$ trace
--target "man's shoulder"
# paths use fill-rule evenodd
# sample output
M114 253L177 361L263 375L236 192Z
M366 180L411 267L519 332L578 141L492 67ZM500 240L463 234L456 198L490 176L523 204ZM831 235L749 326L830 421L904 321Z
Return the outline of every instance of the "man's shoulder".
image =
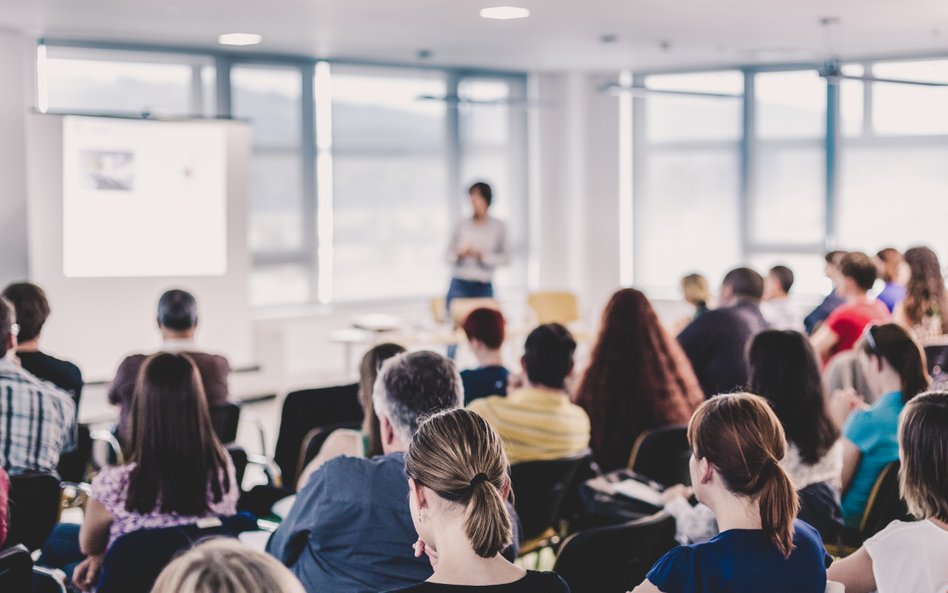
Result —
M48 399L65 406L72 407L75 405L72 398L69 394L52 383L41 379L24 369L19 368L12 371L8 371L0 374L0 381L4 381L18 385L37 393L40 397Z
M307 485L319 482L330 487L336 491L362 491L369 484L387 481L406 481L404 470L404 457L402 453L394 453L370 458L347 456L341 456L328 460L314 475L314 479L318 476L319 480L311 479Z

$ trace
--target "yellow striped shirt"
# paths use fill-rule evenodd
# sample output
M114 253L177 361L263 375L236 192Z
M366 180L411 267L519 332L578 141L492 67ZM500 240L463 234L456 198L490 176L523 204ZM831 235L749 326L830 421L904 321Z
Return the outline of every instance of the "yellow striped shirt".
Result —
M503 439L508 457L512 463L527 461L560 459L575 455L588 448L590 436L590 422L585 410L570 402L567 394L533 388L524 388L505 397L492 396L475 400L467 407L487 420Z

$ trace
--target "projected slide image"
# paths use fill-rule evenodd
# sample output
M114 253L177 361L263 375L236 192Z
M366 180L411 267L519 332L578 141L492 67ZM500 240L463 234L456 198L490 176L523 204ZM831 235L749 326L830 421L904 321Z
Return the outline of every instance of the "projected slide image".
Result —
M134 190L134 176L135 156L134 152L127 151L81 150L79 161L81 169L80 173L83 187L89 190L99 190L130 191Z

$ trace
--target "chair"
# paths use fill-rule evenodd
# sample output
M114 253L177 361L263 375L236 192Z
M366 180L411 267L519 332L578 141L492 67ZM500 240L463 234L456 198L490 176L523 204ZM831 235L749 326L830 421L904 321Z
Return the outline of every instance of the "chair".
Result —
M558 527L562 517L563 504L571 488L575 483L575 476L580 467L590 464L591 452L587 450L577 455L563 459L523 462L511 465L511 477L515 508L522 523L522 541L519 554L524 555L555 544L559 541Z
M93 443L88 425L80 423L77 427L77 446L74 451L61 454L57 467L57 471L62 479L71 482L81 482L86 481L88 467L92 460Z
M31 593L67 593L66 578L65 573L57 569L51 569L44 567L34 566L32 570L32 584Z
M894 520L911 520L907 506L901 498L899 487L899 479L900 461L894 461L886 466L877 479L870 494L860 525L860 536L863 541L871 537L883 529Z
M567 538L560 547L553 569L567 582L572 593L625 593L641 583L651 566L665 553L676 545L674 518L664 512L659 513L619 525L600 527L576 533Z
M22 544L31 551L39 549L47 539L59 519L60 507L60 479L55 473L33 473L14 476L10 478L9 502L10 506L10 528L8 536L8 544Z
M580 319L578 300L576 295L571 292L533 292L528 295L528 304L535 313L539 324L556 323L566 325Z
M303 439L296 473L297 477L301 475L303 470L319 453L323 445L331 433L338 429L349 429L356 430L360 428L361 423L353 422L344 422L315 428L309 431Z
M244 448L234 442L224 445L224 448L230 457L235 469L235 477L238 488L243 483L243 479L249 462L249 458L248 454Z
M634 472L667 486L678 484L690 485L689 460L692 452L687 437L687 427L675 425L661 428L641 433L633 445L628 467Z
M241 412L241 407L238 403L228 402L223 404L212 406L210 409L210 414L213 427L216 434L221 443L226 444L232 443L236 441Z
M0 550L0 591L8 592L30 592L33 562L29 551L23 544Z
M840 503L840 498L837 489L824 482L820 482L809 485L798 491L799 508L797 517L815 528L820 534L824 542L837 541L844 527L844 523Z
M276 464L280 467L284 480L284 484L290 485L295 484L300 451L304 436L313 428L344 422L362 422L363 413L358 397L358 384L345 385L297 391L287 394L283 404L279 432L274 457Z
M499 305L497 301L492 298L484 297L462 298L452 298L449 312L452 322L457 326L462 325L471 312L480 308L499 309Z
M203 523L167 528L139 530L122 536L111 545L104 559L98 585L98 593L149 593L155 581L161 572L177 554L189 548L200 540L210 537L235 537L242 532L257 530L256 520L250 514L243 513L230 517L222 518L213 525L202 527Z

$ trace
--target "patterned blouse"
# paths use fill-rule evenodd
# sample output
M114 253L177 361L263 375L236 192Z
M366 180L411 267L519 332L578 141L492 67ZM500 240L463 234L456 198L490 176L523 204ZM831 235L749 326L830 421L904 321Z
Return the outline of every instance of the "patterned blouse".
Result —
M186 516L173 513L162 513L157 509L145 514L128 511L125 506L128 492L130 474L136 463L105 467L93 478L91 496L102 504L113 518L110 528L109 547L119 537L140 529L163 528L195 523L202 518L210 516L227 516L235 514L239 490L236 482L234 465L227 459L226 483L230 487L223 493L220 502L214 502L209 485L208 494L209 512L201 516Z

